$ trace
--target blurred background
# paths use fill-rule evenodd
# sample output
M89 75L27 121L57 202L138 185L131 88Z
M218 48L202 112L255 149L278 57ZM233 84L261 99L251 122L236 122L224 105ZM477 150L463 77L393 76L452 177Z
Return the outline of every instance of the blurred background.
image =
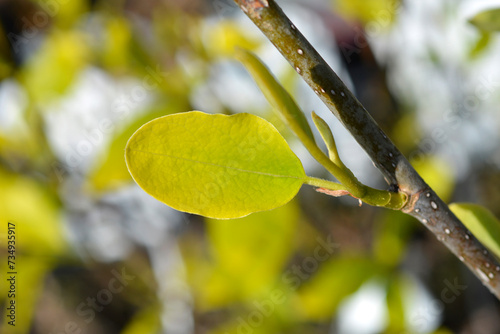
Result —
M1 248L6 251L7 223L16 223L17 315L15 328L6 324L7 282L1 279L1 333L59 334L64 333L184 334L319 333L365 334L374 333L500 333L500 304L474 276L416 220L403 214L358 204L355 199L328 197L305 185L293 201L278 209L235 220L218 221L178 212L149 197L131 180L123 160L124 147L131 134L144 123L162 115L193 110L227 114L250 112L270 120L281 132L302 161L309 176L329 177L277 118L243 67L232 58L235 45L255 51L297 100L307 115L313 110L332 125L342 159L364 183L382 189L388 187L365 154L308 87L231 0L0 0L0 192ZM283 0L277 2L347 84L431 186L447 202L468 201L483 204L500 217L500 39L497 32L500 14L476 15L500 5L499 1L413 0ZM1 251L1 278L8 271L5 251Z

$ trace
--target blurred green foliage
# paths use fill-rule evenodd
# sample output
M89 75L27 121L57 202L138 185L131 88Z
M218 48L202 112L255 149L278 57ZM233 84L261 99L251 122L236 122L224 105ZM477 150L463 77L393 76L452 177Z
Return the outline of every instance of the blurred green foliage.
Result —
M368 24L375 21L379 21L387 28L396 16L397 10L400 5L400 0L372 0L368 1L358 0L335 0L337 1L332 1L333 7L342 15L347 18L357 20L364 24Z
M477 14L472 18L468 21L480 29L487 32L500 31L500 8L495 8L483 11Z
M381 284L387 313L385 333L410 333L414 331L409 320L408 295L425 284L439 303L444 280L456 277L478 291L457 260L450 255L414 220L399 212L385 211L322 195L303 189L297 198L283 207L238 219L220 221L183 214L184 223L175 226L171 217L162 217L156 224L174 226L161 245L134 244L110 260L95 255L100 236L112 222L135 237L151 227L155 209L150 207L140 210L120 196L117 204L109 199L129 191L133 186L123 158L126 143L131 134L142 124L157 117L190 110L203 87L214 85L213 70L222 63L236 64L232 54L235 46L266 52L267 43L240 21L238 9L228 3L225 8L238 14L221 16L216 7L202 1L49 1L7 0L0 3L0 88L10 99L0 107L0 246L0 276L7 272L6 234L8 221L16 223L18 276L17 333L60 333L73 321L85 332L134 334L160 333L170 321L191 324L194 333L330 333L342 306L363 286L374 281ZM60 107L68 100L76 106L83 100L70 100L81 89L82 80L91 70L106 78L107 88L102 94L85 96L95 109L100 100L119 100L123 83L131 82L149 97L117 110L109 103L110 112L99 116L111 122L110 130L92 158L85 156L81 161L91 160L88 169L70 164L60 149L72 138L62 138L58 144L51 136L50 118L62 112ZM398 1L342 1L330 2L337 16L369 26L370 21L389 26L397 19ZM446 202L471 192L457 184L447 165L434 151L413 161L416 168ZM408 106L403 104L387 132L408 157L424 134L418 124L418 115ZM123 269L133 277L123 292L113 294L113 300L88 323L76 311L78 306L109 287L114 271ZM473 22L484 30L469 47L470 59L478 60L494 37L495 12L476 16ZM444 334L461 327L473 316L470 305L460 296L452 305L445 304L445 316L454 315L434 333ZM181 271L167 275L155 261L173 255L180 248ZM298 77L292 68L286 68L280 78L287 90L299 94ZM0 333L12 333L5 321L6 279L0 284L0 303L3 308ZM289 132L266 109L263 113L293 143ZM84 129L91 114L71 119ZM220 113L233 114L234 110L219 100ZM181 281L188 293L169 286L172 280ZM115 209L108 217L101 213L102 207ZM125 238L114 230L104 237ZM181 321L171 315L176 311L185 313ZM125 223L127 218L134 219L135 230ZM385 83L369 85L367 91ZM15 91L3 91L9 84ZM88 229L97 234L84 234ZM166 305L175 297L174 304Z
M7 255L13 255L5 250L1 253L0 272L5 273L13 271L10 265L15 262L15 269L20 273L15 283L18 288L16 296L17 310L17 328L20 333L27 333L30 328L36 305L42 289L45 275L59 263L63 263L71 258L67 242L63 237L61 219L59 213L59 204L52 194L31 179L0 169L0 215L3 228L1 241L4 248L7 244L7 237L15 236L15 246L15 253L18 257L12 262L7 262ZM10 282L3 278L1 284L0 304L7 301L7 291L10 291ZM10 333L10 327L6 321L2 321L1 329L2 333ZM14 234L5 235L8 227L14 225ZM6 319L6 310L2 317Z
M480 205L468 203L451 203L450 208L454 214L458 217L477 239L493 252L497 258L500 258L500 221L486 208Z
M183 249L189 253L187 262L189 275L199 307L203 310L211 310L229 306L236 303L249 303L254 299L263 298L275 285L280 283L280 275L293 251L295 244L297 225L300 220L300 211L296 202L292 201L280 208L251 215L243 218L227 220L206 219L208 255L203 249L195 250L202 253L192 254L193 250L187 251L190 246L190 241L183 242ZM263 229L269 233L262 233Z

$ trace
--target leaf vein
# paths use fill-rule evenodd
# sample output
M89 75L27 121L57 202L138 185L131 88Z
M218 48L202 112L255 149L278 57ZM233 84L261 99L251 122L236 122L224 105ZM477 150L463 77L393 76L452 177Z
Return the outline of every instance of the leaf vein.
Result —
M243 169L241 168L223 165L218 164L210 162L200 161L198 160L181 157L176 156L163 153L157 153L140 150L129 149L129 151L143 153L160 156L187 161L218 167L234 170L241 172L249 173L267 176L281 178L288 178L300 180L305 180L305 177L300 177L289 175L283 175L263 172Z

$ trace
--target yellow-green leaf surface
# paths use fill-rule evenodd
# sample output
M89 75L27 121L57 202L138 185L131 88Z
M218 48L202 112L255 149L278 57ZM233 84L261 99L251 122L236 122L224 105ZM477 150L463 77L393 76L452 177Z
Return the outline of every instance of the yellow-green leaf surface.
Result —
M500 258L500 222L489 210L482 206L470 203L453 203L449 206L452 211L472 233L481 243L492 251L496 256Z
M496 8L480 12L468 21L478 28L484 31L489 31L491 32L496 31L500 31L500 8Z
M289 201L295 196L305 179L305 173L299 160L279 133L270 123L259 117L249 114L239 114L231 116L206 114L198 111L192 111L158 118L142 126L130 139L126 148L126 158L127 166L134 180L151 196L178 210L218 219L238 218L254 212L268 210L281 206Z

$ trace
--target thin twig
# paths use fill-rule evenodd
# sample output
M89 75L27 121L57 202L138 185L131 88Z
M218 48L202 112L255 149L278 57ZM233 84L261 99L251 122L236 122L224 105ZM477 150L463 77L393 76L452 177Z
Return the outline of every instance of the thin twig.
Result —
M391 186L409 195L409 201L402 211L416 218L421 222L462 261L466 264L481 281L496 297L500 300L500 264L468 230L420 176L340 79L293 24L273 0L234 0L248 16L275 46L315 92L352 135L366 152Z

